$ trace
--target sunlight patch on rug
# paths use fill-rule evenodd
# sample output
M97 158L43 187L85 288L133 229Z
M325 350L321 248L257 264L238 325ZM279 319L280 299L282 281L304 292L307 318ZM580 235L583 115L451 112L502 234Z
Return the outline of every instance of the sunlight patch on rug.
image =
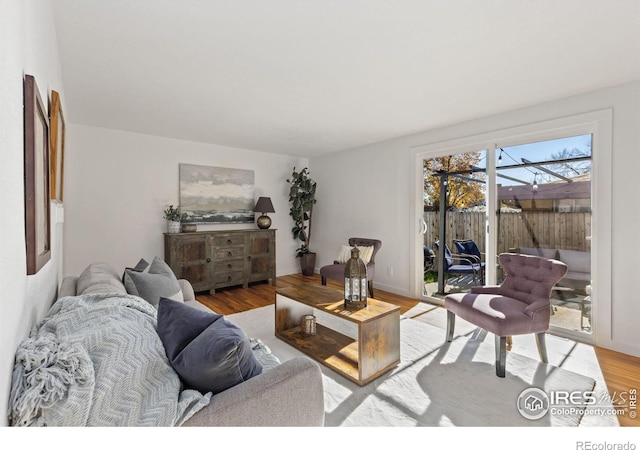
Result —
M493 337L486 338L462 326L452 343L444 344L444 333L441 327L408 318L401 318L401 362L399 366L365 386L361 387L321 365L325 391L325 426L579 426L584 411L580 404L573 413L559 414L548 414L537 420L526 419L517 411L517 397L527 388L534 386L546 391L572 391L589 392L594 388L595 379L537 361L526 356L509 352L505 379L495 376ZM304 354L274 337L274 306L268 306L228 316L229 320L242 328L248 336L261 339L281 361ZM612 425L604 419L599 425Z

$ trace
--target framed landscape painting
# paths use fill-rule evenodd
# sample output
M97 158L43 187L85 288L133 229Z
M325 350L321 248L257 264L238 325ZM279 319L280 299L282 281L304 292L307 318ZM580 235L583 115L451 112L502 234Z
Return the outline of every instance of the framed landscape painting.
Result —
M219 167L187 164L179 164L180 206L183 213L187 214L186 222L207 224L254 223L254 171L248 170Z
M50 195L52 200L63 201L64 173L64 148L65 126L64 117L62 111L59 92L53 90L51 93L50 116Z
M38 88L34 77L30 75L25 75L24 80L24 158L25 224L27 275L36 274L51 258L50 238L50 199L49 168L49 126L47 112L39 94Z

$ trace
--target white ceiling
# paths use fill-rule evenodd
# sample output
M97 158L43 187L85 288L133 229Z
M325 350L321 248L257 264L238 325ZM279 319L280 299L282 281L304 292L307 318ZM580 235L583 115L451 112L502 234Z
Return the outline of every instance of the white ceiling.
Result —
M387 0L57 0L53 1L64 82L65 112L68 122L284 154L312 157L621 83L640 79L640 0Z

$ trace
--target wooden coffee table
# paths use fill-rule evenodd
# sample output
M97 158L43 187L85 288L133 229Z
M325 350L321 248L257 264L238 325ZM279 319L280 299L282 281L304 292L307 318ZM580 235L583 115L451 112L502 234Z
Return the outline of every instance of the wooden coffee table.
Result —
M372 299L368 299L368 307L358 310L346 309L343 305L343 296L341 292L321 285L303 285L299 286L276 289L275 310L275 336L314 359L361 386L365 385L400 363L400 307ZM316 336L304 336L300 325L302 315L312 314L317 315ZM350 337L343 332L349 328L353 328L355 337Z

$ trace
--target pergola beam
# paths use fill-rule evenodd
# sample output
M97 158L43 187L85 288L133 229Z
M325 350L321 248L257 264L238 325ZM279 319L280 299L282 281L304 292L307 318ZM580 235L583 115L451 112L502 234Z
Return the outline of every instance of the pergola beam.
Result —
M538 168L540 170L550 175L563 180L569 183L573 182L572 181L572 180L559 174L544 167L542 166L546 163L533 163L525 158L521 158L522 162Z

